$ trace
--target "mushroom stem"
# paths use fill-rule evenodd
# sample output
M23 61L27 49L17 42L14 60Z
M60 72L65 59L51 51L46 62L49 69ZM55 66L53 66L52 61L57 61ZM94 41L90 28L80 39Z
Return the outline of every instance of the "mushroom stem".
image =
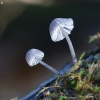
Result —
M36 60L44 66L56 74L61 74L61 73L57 71L57 70L53 68L49 65L45 63L41 60L39 58L35 57Z
M65 38L66 38L67 42L68 43L71 54L73 62L74 63L78 62L77 61L76 55L74 49L74 48L70 39L68 35L67 33L66 35L66 31L61 27L61 29Z
M65 36L68 43L71 54L73 62L74 63L78 62L77 61L76 55L72 44L70 39L68 35Z

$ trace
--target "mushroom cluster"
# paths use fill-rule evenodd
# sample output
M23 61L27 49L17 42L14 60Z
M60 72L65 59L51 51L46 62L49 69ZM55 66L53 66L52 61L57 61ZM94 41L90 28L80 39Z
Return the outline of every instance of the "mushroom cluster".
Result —
M74 63L78 62L77 61L76 55L71 41L68 35L71 34L72 29L74 28L73 21L71 18L55 18L51 23L49 28L51 39L55 42L62 40L63 40L65 37L68 43L72 58L73 62ZM38 64L39 63L43 65L44 66L49 69L56 74L61 74L61 73L49 65L43 62L42 60L44 56L44 53L41 51L37 49L30 49L26 54L26 60L29 65L30 66L34 66Z

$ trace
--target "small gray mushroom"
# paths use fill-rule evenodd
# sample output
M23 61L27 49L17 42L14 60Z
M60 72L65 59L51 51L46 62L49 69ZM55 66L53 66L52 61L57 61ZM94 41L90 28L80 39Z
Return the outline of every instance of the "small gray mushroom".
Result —
M68 43L72 58L73 62L74 63L78 62L77 61L76 55L71 41L68 35L71 34L72 29L74 28L73 21L71 18L55 18L51 23L49 28L51 39L55 42L57 42L64 39L65 37Z
M30 66L34 66L38 64L39 62L41 64L53 72L57 74L62 74L55 69L42 61L43 57L44 57L44 53L41 51L37 49L30 49L26 54L26 61L29 65Z

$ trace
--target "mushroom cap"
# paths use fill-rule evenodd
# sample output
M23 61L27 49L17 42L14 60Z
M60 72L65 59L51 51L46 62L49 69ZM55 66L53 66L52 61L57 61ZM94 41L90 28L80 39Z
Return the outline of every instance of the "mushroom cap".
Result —
M37 49L30 49L26 54L26 58L25 56L26 60L26 61L29 65L30 66L34 66L38 64L39 62L34 58L38 58L42 60L44 56L44 53L41 51Z
M62 27L66 32L66 34L71 34L71 32L74 27L73 23L73 19L71 18L55 18L51 23L49 29L51 37L51 38L54 42L62 40L66 37L63 36L63 34L60 28Z

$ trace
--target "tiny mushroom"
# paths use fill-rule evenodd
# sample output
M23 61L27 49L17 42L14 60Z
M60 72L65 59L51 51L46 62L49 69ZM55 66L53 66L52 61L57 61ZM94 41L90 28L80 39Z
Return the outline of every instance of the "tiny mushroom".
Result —
M41 64L52 71L57 74L62 74L55 69L42 61L43 57L44 57L44 53L41 51L37 49L30 49L26 54L26 60L29 65L30 66L34 66L38 64L39 62Z
M73 62L74 63L78 62L77 61L76 55L71 41L68 35L71 34L72 29L74 28L73 21L71 18L55 18L51 23L49 29L51 37L51 39L55 42L62 40L63 40L65 37L68 43L72 58Z

